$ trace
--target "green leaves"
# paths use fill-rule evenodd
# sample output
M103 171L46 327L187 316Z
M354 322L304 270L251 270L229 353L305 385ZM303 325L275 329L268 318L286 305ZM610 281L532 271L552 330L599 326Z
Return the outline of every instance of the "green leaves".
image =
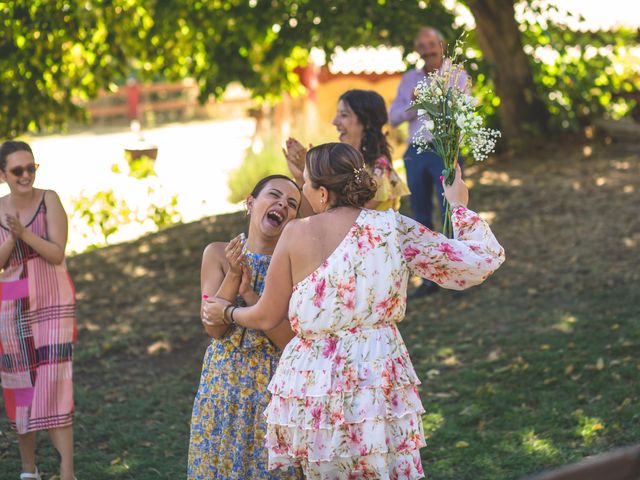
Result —
M18 0L0 4L0 16L3 20L0 38L0 137L12 137L28 130L40 130L50 127L60 127L70 120L84 120L85 114L78 106L79 101L95 96L99 90L118 77L122 77L127 69L128 48L131 42L127 40L139 18L132 16L120 19L119 32L117 26L109 24L112 6L102 8L101 3L90 9L88 3L80 5L68 2ZM123 0L112 2L122 10L118 5L128 3Z
M394 1L340 0L321 2L308 0L250 1L220 0L207 2L198 0L97 0L90 2L74 2L58 0L17 0L0 4L0 137L13 137L29 130L34 131L63 127L69 120L82 121L86 116L80 105L114 82L120 84L131 74L142 80L181 80L187 77L195 78L201 90L200 101L221 95L229 83L239 81L259 98L272 100L285 92L303 91L294 69L306 63L311 47L320 48L330 55L336 47L395 45L411 53L415 33L426 21L441 30L446 39L458 38L461 28L454 28L454 15L438 0L425 1L405 0ZM623 29L607 32L574 32L562 23L526 21L522 36L524 48L531 58L535 81L539 86L555 127L576 129L598 116L607 115L618 117L627 112L632 102L616 96L618 92L640 89L640 79L632 75L634 58L620 47L635 44L635 32ZM469 44L475 56L466 67L475 79L475 92L487 106L484 113L493 114L488 126L497 127L497 110L500 100L490 89L496 74L474 46L474 32L469 32ZM539 15L556 7L528 4L525 8ZM552 60L546 63L539 60L540 48L547 49Z
M17 0L10 3L0 3L1 28L0 34L0 137L13 137L28 130L34 131L64 126L68 120L84 121L86 114L77 106L114 82L123 83L131 74L144 81L154 79L181 80L188 76L195 78L201 90L200 100L221 95L230 82L239 81L259 98L272 99L288 91L300 91L301 85L293 70L306 63L311 47L321 48L330 54L337 45L345 48L361 45L400 45L411 52L414 34L422 24L426 3L409 0L397 0L391 7L385 2L372 2L365 0L338 0L330 2L313 2L309 0L253 1L220 0L213 2L190 0L98 0L91 2L71 2L36 0ZM453 16L437 1L429 2L429 21L442 27L446 36L452 32Z

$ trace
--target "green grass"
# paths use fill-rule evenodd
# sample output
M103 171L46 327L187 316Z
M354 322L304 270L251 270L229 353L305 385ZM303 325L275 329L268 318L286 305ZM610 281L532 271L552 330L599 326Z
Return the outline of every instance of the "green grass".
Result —
M508 159L467 169L468 180L473 183L471 207L491 217L494 231L507 250L507 262L487 283L460 296L446 291L410 304L407 317L400 327L420 378L429 446L422 450L425 469L432 480L490 480L513 479L616 447L640 442L640 321L639 279L640 220L635 199L640 188L640 167L637 158L618 148L597 148L594 155L585 159L579 150L553 148L529 158ZM207 340L202 335L198 317L200 253L208 241L229 239L242 229L244 217L237 213L183 225L129 243L94 251L68 259L79 297L79 338L75 362L77 410L76 432L78 479L173 479L185 477L190 412ZM19 477L17 444L4 419L0 439L0 479ZM39 465L49 479L56 471L56 458L44 435L40 436Z

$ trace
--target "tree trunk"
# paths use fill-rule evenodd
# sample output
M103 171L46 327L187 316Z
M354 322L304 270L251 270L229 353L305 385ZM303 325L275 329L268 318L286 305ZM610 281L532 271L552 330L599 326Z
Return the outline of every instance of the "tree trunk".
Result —
M532 71L529 59L523 50L520 32L516 21L513 0L465 0L475 19L478 42L488 62L493 66L496 91L501 100L500 107L502 134L510 140L527 132L526 124L542 131L546 128L549 114L540 97L533 79Z

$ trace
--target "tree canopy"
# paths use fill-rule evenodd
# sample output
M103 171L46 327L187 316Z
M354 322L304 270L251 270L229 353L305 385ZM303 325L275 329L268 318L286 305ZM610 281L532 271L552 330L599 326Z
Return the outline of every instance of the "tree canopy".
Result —
M294 68L307 62L309 50L314 46L330 53L337 47L386 44L403 47L406 53L411 53L415 32L425 24L438 27L448 39L456 39L463 29L455 24L455 15L444 6L442 0L335 0L331 2L300 0L18 0L0 3L0 116L0 136L11 137L26 131L58 126L84 115L78 104L132 75L144 80L195 78L200 88L202 100L221 94L230 82L239 81L256 95L267 99L288 90L301 88ZM567 29L565 25L527 23L515 24L513 0L468 0L468 4L475 13L479 32L498 28L490 22L512 22L520 33L520 44L509 46L514 57L521 55L530 66L525 82L535 86L535 103L545 105L544 110L572 126L582 117L600 113L611 99L611 89L635 88L624 83L622 77L610 74L610 56L600 50L610 45L619 45L633 37L633 32L580 34ZM469 47L476 51L471 66L480 94L493 86L492 79L505 70L504 59L490 52L480 36L471 31ZM538 46L556 51L555 63L543 64L535 57ZM504 20L477 15L477 9L488 7L505 10ZM499 82L497 94L505 102L515 102ZM489 105L497 108L501 100L494 96L488 98ZM577 45L580 53L568 49ZM586 45L595 45L596 54ZM524 8L535 9L524 1Z

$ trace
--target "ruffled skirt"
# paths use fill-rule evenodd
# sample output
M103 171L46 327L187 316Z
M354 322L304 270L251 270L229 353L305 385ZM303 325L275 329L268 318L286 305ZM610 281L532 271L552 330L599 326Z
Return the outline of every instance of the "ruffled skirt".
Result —
M267 434L266 443L269 450L269 469L301 464L308 479L374 478L379 479L416 479L424 476L418 450L425 445L421 416L424 411L417 389L419 383L405 346L394 324L386 326L339 333L329 337L310 339L295 338L285 349L275 374L269 386L272 397L265 414L267 418Z

